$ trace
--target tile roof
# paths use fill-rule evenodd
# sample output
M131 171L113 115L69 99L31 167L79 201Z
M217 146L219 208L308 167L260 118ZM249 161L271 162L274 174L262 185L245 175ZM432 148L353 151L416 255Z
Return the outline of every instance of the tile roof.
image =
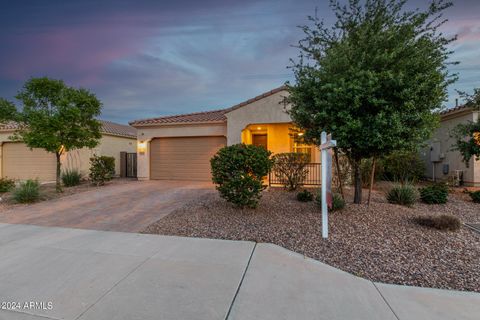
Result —
M445 115L458 111L470 108L466 105L461 105L448 109L444 110L439 113L441 115Z
M190 124L197 123L206 123L225 122L226 120L225 113L229 111L229 109L221 109L219 110L209 111L183 114L153 118L136 120L129 123L133 126L138 125L163 124L167 124L190 123Z
M136 129L128 125L124 125L108 121L99 120L102 125L101 132L105 134L128 137L132 138L136 138ZM18 123L11 121L4 124L0 124L0 131L9 131L14 130L18 128Z
M227 121L225 114L232 111L254 102L279 92L286 90L287 86L281 86L250 99L228 108L224 109L209 111L192 113L158 117L131 121L129 125L136 126L152 125L181 124L210 123L226 122Z
M136 129L133 127L128 125L124 125L108 121L102 120L99 121L102 123L102 132L106 134L116 135L120 136L136 138L137 136Z

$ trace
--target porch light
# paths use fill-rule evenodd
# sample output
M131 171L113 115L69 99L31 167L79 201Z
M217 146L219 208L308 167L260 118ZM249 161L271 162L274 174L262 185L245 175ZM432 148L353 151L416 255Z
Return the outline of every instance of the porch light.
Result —
M305 134L303 133L298 133L298 136L303 136Z
M262 128L261 127L257 127L257 130L261 130Z
M146 147L146 143L143 141L139 141L137 145L137 149L138 153L143 154L145 153Z

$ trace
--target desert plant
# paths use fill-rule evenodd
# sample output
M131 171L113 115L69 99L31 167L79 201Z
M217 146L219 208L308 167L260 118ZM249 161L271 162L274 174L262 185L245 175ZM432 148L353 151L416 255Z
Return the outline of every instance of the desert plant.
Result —
M424 176L425 168L425 164L421 158L418 152L414 151L396 151L383 158L383 177L387 180L393 181L397 181L401 183L414 182L420 180Z
M340 210L344 208L346 204L344 198L343 200L342 196L336 193L335 192L332 196L332 204L330 208L329 208L332 212L335 211ZM320 207L322 202L321 197L321 189L319 189L319 190L315 199L315 200Z
M287 190L292 191L296 190L303 182L309 172L307 166L309 162L309 157L307 154L299 153L280 153L273 156L274 167L274 173L276 177L280 180Z
M424 216L415 218L414 221L418 224L423 226L437 229L442 230L447 230L454 231L458 230L461 226L461 222L457 217L450 215L443 214L436 216Z
M13 194L13 198L15 202L22 203L30 203L34 202L38 200L40 196L40 183L36 180L26 180L25 182L21 182L18 187L14 189Z
M474 192L470 192L469 194L473 202L478 203L480 203L480 191L476 191Z
M64 186L69 187L75 186L80 184L82 175L81 174L78 170L72 169L70 170L65 170L62 174L61 178Z
M12 190L15 186L15 181L12 179L4 178L0 178L0 193L8 192Z
M408 206L412 206L416 201L418 196L415 187L409 184L402 184L394 186L392 189L390 189L386 196L388 203L403 205Z
M301 202L307 202L312 201L314 197L312 193L309 191L305 189L303 190L297 194L297 200Z
M212 180L217 185L216 188L219 192L221 197L241 208L246 207L255 208L261 196L261 192L267 187L263 184L263 180L267 175L272 166L272 161L270 158L271 152L262 147L258 146L242 144L237 144L221 148L211 160Z
M112 179L115 173L115 158L108 156L100 156L94 155L90 160L90 172L89 177L92 183L98 186L103 185L108 181Z
M423 188L420 189L420 197L422 201L428 204L443 204L447 202L448 198L448 187L446 184L442 183L435 183L437 184L432 184Z

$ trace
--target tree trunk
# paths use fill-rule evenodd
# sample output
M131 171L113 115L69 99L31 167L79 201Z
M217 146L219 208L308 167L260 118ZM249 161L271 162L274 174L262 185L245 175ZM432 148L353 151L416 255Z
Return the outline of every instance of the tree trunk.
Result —
M370 203L371 195L373 187L373 186L375 179L375 173L376 159L377 158L373 157L372 164L370 180L369 191L367 204L369 207Z
M343 200L345 200L342 181L341 176L340 169L339 165L338 152L337 148L334 148L334 154L337 177L340 191L340 195L341 194Z
M360 160L354 160L354 187L355 191L354 196L354 203L357 204L361 204L362 202L362 181L360 164Z
M60 180L61 174L61 154L58 152L56 152L56 191L58 192L62 192L61 179Z

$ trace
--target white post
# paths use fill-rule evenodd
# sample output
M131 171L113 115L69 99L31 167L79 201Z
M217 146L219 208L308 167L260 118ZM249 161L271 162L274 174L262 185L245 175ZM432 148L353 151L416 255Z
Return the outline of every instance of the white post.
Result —
M321 149L321 197L322 219L322 238L328 238L328 214L327 191L327 158L328 148L324 147ZM327 142L327 136L326 132L321 132L321 145L325 146Z

